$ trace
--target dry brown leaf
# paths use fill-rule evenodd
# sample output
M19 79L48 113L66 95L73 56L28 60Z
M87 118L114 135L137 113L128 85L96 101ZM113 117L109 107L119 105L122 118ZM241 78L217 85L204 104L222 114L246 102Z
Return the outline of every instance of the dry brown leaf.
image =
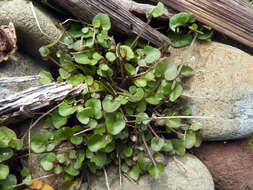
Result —
M17 40L15 28L13 24L14 23L9 23L9 25L6 25L0 26L0 63L4 61L7 61L9 56L16 52L17 48Z
M50 186L50 185L38 180L35 181L30 185L29 190L54 190L54 188Z

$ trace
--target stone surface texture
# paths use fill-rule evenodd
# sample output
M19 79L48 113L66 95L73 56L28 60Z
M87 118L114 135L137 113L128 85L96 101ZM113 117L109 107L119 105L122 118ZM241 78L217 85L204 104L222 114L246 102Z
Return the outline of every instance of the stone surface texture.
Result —
M14 55L10 56L9 60L0 64L0 78L5 77L19 77L33 75L38 75L41 70L46 68L44 68L43 65L42 65L25 55L18 52L17 51ZM33 80L31 81L15 83L1 84L0 85L0 99L6 98L6 97L22 91L31 87L34 87L40 85L39 80Z
M201 43L199 42L194 44L192 51L185 64L191 66L195 72L195 76L188 80L185 86L186 89L184 93L186 100L190 102L194 115L203 116L211 116L211 119L201 119L200 121L203 125L203 135L205 140L222 140L237 139L245 137L253 133L253 56L250 55L236 48L216 42L209 42ZM180 64L183 58L186 54L189 47L172 50L172 55L169 59L173 62Z
M0 0L0 25L7 24L10 22L13 22L16 29L18 41L18 48L22 49L22 50L27 52L31 55L35 55L40 56L38 50L42 45L46 45L55 40L60 36L61 32L55 25L57 21L48 11L41 7L37 6L35 1L33 1L34 6L34 10L36 17L33 14L33 10L31 5L31 1L27 0ZM43 32L43 34L39 28L35 18L39 21L38 22Z
M137 184L129 180L125 177L123 177L122 190L214 190L214 185L212 177L207 169L203 163L194 156L190 154L187 154L183 157L176 157L176 160L172 157L168 159L168 163L163 174L157 179L155 179L148 175L142 176ZM111 190L119 190L120 188L118 168L111 168L107 170L108 178ZM107 190L106 184L104 176L99 177L91 177L91 190Z
M247 138L242 140L223 142L207 142L203 144L200 148L195 151L195 153L200 160L206 165L213 176L216 187L217 190L253 190L253 149L250 149L248 142L250 138ZM253 138L253 136L250 137Z

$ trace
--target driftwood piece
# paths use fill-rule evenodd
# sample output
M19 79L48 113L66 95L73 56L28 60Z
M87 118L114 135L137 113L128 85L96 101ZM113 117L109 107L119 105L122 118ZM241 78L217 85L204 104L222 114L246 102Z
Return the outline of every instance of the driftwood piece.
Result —
M74 97L80 94L86 87L85 83L75 87L71 86L73 85L62 83L51 83L51 84L35 87L26 90L8 97L0 100L0 123L12 122L19 119L21 117L26 118L24 117L29 117L33 116L33 112L37 111L42 108L44 108L59 102L68 97Z
M94 16L100 12L108 14L110 16L113 26L113 30L115 34L119 35L130 35L135 36L141 33L141 37L149 41L156 46L160 47L165 44L170 44L169 39L158 31L147 25L141 20L135 16L126 9L116 0L53 0L51 1L73 14L77 18L85 23L90 23ZM142 34L142 32L145 27L145 30Z
M117 0L123 7L132 13L138 15L143 16L145 17L147 12L148 12L152 11L155 6L153 5L148 4L138 3L134 1L124 0ZM165 7L163 15L157 18L159 20L161 20L168 21L170 17L174 15L175 14L169 11Z
M21 83L30 81L39 80L40 78L40 76L38 75L30 75L32 76L16 77L1 77L0 80L0 88L3 85L14 83Z
M177 10L191 13L200 21L212 27L216 30L221 32L238 41L248 46L253 47L253 6L245 0L159 0L167 6Z

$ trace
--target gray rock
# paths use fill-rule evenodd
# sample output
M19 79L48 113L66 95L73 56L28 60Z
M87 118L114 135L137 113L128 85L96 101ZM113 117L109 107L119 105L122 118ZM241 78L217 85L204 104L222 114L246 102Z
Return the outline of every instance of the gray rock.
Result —
M48 11L41 7L36 6L36 3L34 3L34 11L35 13L43 33L40 30L36 22L36 20L31 7L31 1L25 0L0 0L0 25L7 24L10 22L13 22L17 32L18 44L18 48L22 49L31 55L35 55L40 56L38 50L42 46L54 41L60 36L61 32L55 25L57 21Z
M148 175L142 176L137 184L128 180L127 178L123 177L123 181L121 190L214 190L214 185L212 177L207 169L203 163L194 156L190 154L187 154L183 157L176 157L176 159L170 158L168 159L168 163L163 174L157 179L155 179ZM107 172L110 186L111 190L119 190L120 188L118 169L116 168L110 168ZM91 190L107 190L104 176L99 177L93 177L91 180Z
M32 75L38 75L41 70L46 68L44 68L43 65L42 65L25 55L17 52L14 55L10 56L9 60L0 64L0 80L1 78L10 77L20 77ZM0 99L6 98L6 96L12 95L16 93L27 89L31 87L34 87L39 85L39 80L33 80L25 82L9 83L1 84L0 82Z
M193 48L191 55L187 59L186 64L191 66L195 72L195 76L190 79L186 84L187 89L184 93L192 107L194 115L203 116L211 116L211 119L201 119L200 121L203 125L203 129L202 133L205 140L225 140L242 138L248 136L253 133L253 57L250 55L236 48L226 45L214 42L209 42L207 43L196 43ZM186 48L174 49L170 58L171 61L180 64L187 51L187 46Z

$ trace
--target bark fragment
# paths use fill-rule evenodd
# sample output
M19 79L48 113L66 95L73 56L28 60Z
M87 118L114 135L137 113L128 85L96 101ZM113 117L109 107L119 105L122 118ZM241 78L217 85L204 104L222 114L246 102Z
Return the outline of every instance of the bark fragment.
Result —
M9 56L16 52L17 48L17 40L15 28L13 24L13 23L10 22L9 25L4 25L0 26L0 63L8 60Z

